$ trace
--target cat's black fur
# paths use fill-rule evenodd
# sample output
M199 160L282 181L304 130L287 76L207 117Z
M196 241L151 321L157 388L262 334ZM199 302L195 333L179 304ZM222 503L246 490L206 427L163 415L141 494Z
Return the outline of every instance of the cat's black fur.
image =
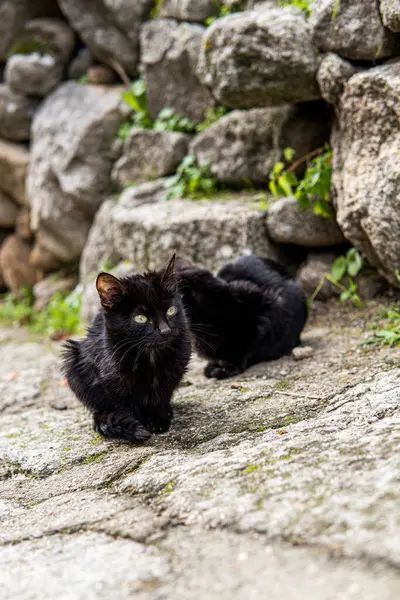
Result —
M137 443L146 441L151 434L168 430L172 417L171 398L185 371L191 355L190 333L173 270L174 256L164 272L150 272L143 275L135 275L119 280L108 274L102 273L97 277L97 286L102 306L85 338L80 341L69 340L66 344L63 360L63 369L70 387L77 397L93 414L95 430L104 436L122 439ZM140 324L134 320L143 314L149 321ZM167 311L172 306L176 306L176 314L168 318Z
M221 379L240 373L250 366L259 362L273 360L289 353L300 341L300 334L307 320L307 303L298 283L289 276L284 268L276 262L251 255L228 263L214 276L209 271L198 268L181 258L177 258L177 274L179 278L184 302L196 348L199 354L210 361L205 368L205 376Z

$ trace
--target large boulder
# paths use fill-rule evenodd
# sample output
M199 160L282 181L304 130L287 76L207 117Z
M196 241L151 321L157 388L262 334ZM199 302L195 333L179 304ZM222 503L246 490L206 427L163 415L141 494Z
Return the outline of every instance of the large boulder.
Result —
M317 74L317 78L323 99L330 104L337 105L346 83L352 76L361 71L361 68L355 66L348 61L333 53L327 53L322 60Z
M35 98L26 96L19 93L15 93L5 84L0 84L0 137L14 141L28 141L30 138L30 132L33 116L39 105L39 100Z
M154 119L162 108L172 108L178 114L189 118L196 123L203 122L206 110L212 103L211 96L207 89L202 86L196 75L196 68L202 40L205 28L197 24L179 23L171 19L155 19L146 23L143 27L141 35L141 50L142 70L147 89L149 109Z
M2 0L0 3L0 62L5 61L7 57L7 54L16 38L22 30L25 23L30 19L45 16L50 17L59 16L59 8L57 3L53 0Z
M243 12L219 19L208 29L203 39L199 61L198 74L204 85L211 89L214 96L220 103L233 108L251 108L313 100L321 97L316 78L319 61L318 53L312 43L312 30L300 12L289 8L272 8L268 10Z
M94 214L110 190L110 174L114 158L110 148L124 117L119 90L79 84L70 82L62 85L48 97L35 117L33 125L33 140L27 188L32 212L32 226L37 232L36 264L40 266L40 247L61 262L69 262L77 259L82 251Z
M333 169L333 189L336 201L338 222L346 238L357 248L365 253L370 263L394 285L400 287L397 274L400 269L400 164L398 158L400 151L400 60L353 76L347 83L338 108L339 122L332 139L334 160Z
M158 16L172 18L182 21L199 22L203 24L208 17L217 16L218 12L218 3L214 0L162 0L159 11Z
M127 260L133 264L136 271L158 268L173 250L183 254L192 261L212 270L216 269L233 257L250 252L273 258L277 258L277 251L274 245L268 240L264 212L254 206L252 194L246 193L232 194L232 199L222 201L164 200L162 190L165 182L161 181L126 189L114 206L110 204L98 214L89 236L88 243L82 256L81 265L81 277L83 282L92 274L96 272L105 261L109 263Z
M111 198L102 204L96 215L81 257L80 266L80 271L81 281L83 284L90 278L96 275L96 273L103 265L114 266L123 261L124 255L117 251L114 246L113 237L114 230L113 225L113 214L117 204L115 198ZM166 191L165 180L144 183L140 185L127 188L121 193L119 202L132 208L144 204L154 204L163 200Z
M380 0L380 10L383 22L384 25L390 29L395 32L400 32L400 0Z
M14 228L16 222L17 216L18 208L16 204L9 195L0 190L0 228L9 229Z
M314 213L312 209L305 211L301 210L297 199L293 197L287 197L274 202L269 209L267 219L267 226L270 237L278 243L293 244L310 248L314 247L333 246L342 244L346 241L335 220L333 219L327 219Z
M0 189L11 197L19 204L23 205L27 203L26 190L26 181L28 170L30 157L30 153L24 146L0 140Z
M315 0L312 6L312 14L310 20L310 24L313 29L313 42L320 50L334 52L345 58L356 60L367 60L371 61L398 54L400 50L398 38L383 25L379 11L378 0L332 0Z
M187 153L190 138L182 133L132 129L125 142L123 153L113 168L112 177L121 187L135 183L139 183L173 174L181 161Z
M209 162L214 175L222 182L229 185L240 185L249 180L255 184L265 184L275 163L283 158L283 150L288 147L294 148L297 157L302 157L328 140L329 134L329 116L323 106L315 103L296 106L291 105L243 111L236 110L219 119L216 123L194 138L190 146L190 153L195 155L200 163Z
M75 43L75 36L71 29L63 22L55 19L36 19L26 23L24 29L15 44L14 53L9 58L6 65L5 76L6 82L13 91L36 96L45 96L58 84L61 79L66 65L73 51Z
M154 0L120 0L116 1L104 0L95 0L89 3L85 0L58 0L61 9L71 24L93 53L99 60L111 65L115 64L120 65L129 75L136 76L139 57L139 35L142 22L147 16L154 4Z
M9 289L15 293L19 291L22 287L29 287L34 285L38 279L38 271L29 263L30 249L30 245L15 235L9 235L1 247L0 252L0 268L4 282Z

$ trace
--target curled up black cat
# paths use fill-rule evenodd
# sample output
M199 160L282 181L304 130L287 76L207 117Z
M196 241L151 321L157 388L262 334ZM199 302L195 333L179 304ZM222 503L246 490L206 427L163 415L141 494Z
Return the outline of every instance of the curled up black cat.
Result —
M205 370L205 376L221 379L241 373L250 366L259 362L273 360L291 352L294 347L300 343L300 334L307 320L307 306L305 297L298 283L292 279L281 265L273 261L252 255L242 257L223 266L216 276L204 269L199 268L182 258L177 258L176 269L183 295L183 300L190 325L195 347L200 355L209 360Z
M165 270L118 279L107 273L99 273L96 284L102 307L84 339L79 341L69 340L66 344L63 359L63 369L71 389L82 403L93 413L94 429L103 436L122 439L136 443L144 442L154 433L166 432L170 426L172 415L171 398L187 368L191 353L190 334L174 271L175 254Z

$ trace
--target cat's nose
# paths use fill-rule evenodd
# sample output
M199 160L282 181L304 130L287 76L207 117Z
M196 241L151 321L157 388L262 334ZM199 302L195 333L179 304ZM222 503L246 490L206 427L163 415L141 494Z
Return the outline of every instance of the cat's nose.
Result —
M170 328L167 323L163 322L161 323L160 323L158 328L161 335L166 336L170 333Z

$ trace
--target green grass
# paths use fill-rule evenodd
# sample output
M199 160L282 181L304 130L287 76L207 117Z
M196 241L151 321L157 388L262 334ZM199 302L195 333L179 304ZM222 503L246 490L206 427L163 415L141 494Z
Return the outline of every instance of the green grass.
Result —
M34 299L32 291L28 289L23 289L18 295L11 293L0 296L0 322L8 326L25 326L31 331L35 333L47 335L53 338L63 337L65 335L74 334L81 331L80 315L81 301L81 291L77 289L68 295L56 294L42 311L33 311Z

